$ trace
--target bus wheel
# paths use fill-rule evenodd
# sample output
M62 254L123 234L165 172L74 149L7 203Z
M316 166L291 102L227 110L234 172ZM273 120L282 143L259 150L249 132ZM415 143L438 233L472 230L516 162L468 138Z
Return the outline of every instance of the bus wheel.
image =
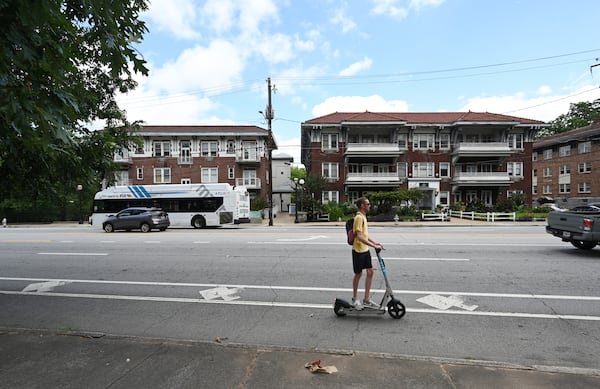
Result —
M192 226L197 229L200 229L206 227L206 222L203 216L197 216L193 218L192 222Z

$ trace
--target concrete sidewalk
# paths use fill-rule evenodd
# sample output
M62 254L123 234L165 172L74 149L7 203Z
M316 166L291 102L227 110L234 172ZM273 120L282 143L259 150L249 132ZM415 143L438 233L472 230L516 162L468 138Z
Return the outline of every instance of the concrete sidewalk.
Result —
M54 333L43 331L0 329L0 388L233 388L447 388L451 389L470 388L600 388L599 372L569 369L510 366L477 361L458 361L363 353L328 352L233 344L222 342L183 341L159 339L150 339L79 333ZM321 359L321 366L334 366L338 371L331 374L311 373L304 364Z

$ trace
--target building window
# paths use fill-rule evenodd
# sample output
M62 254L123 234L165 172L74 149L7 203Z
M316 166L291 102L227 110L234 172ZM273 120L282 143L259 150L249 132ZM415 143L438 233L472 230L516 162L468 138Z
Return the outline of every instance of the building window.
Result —
M397 165L398 177L405 178L407 177L407 163L405 162L398 162Z
M585 142L580 142L578 145L578 151L581 155L583 153L587 153L591 152L591 141L587 141Z
M510 198L516 195L522 195L523 193L523 191L521 190L510 190L508 191L507 192L507 198L511 199Z
M325 150L333 151L333 150L337 151L338 149L338 134L322 134L322 140L321 147L322 151L327 151Z
M450 163L446 162L441 162L439 165L439 176L442 177L449 177L450 175Z
M169 168L155 168L154 171L154 183L157 184L166 184L171 183L171 169Z
M550 167L545 167L543 170L543 176L546 177L551 177L552 175L552 168Z
M401 149L407 149L408 147L408 135L404 133L400 133L399 135L398 133L398 147Z
M138 167L136 170L136 174L137 180L143 180L143 167Z
M543 155L545 160L549 160L552 159L552 149L547 149L543 151Z
M144 145L143 143L140 145L136 144L135 147L135 154L144 154Z
M532 194L537 195L538 191L538 187L537 185L533 185L532 188Z
M231 139L229 139L226 141L227 145L227 154L234 154L235 152L235 141Z
M516 133L518 134L509 134L508 139L509 146L510 148L519 149L523 149L523 134Z
M326 179L337 179L339 178L338 171L338 163L326 162L325 161L322 165L322 177Z
M523 177L523 163L521 162L509 162L508 161L507 166L508 175L511 176L519 177Z
M537 169L533 169L532 174L533 177L537 177Z
M412 164L412 169L413 177L433 177L434 175L434 163L432 162L416 162Z
M450 147L450 134L444 133L443 133L439 135L439 148L442 149L449 149Z
M181 185L182 184L188 185L191 184L191 179L189 178L182 178L180 181Z
M559 174L561 175L565 175L570 174L570 166L568 165L563 165L559 167Z
M234 179L235 177L235 169L232 167L228 167L228 179Z
M569 145L565 145L567 146L563 146L559 147L559 156L562 157L570 156L571 154L571 146Z
M581 193L591 193L591 183L589 182L578 183L578 192Z
M322 203L325 204L332 202L339 203L339 192L337 191L323 191L322 194Z
M543 194L552 194L552 189L551 185L547 184L546 184L544 185L543 186Z
M578 169L579 173L591 173L591 162L580 162L578 165Z
M171 146L170 141L157 141L153 143L154 152L153 156L158 157L163 157L170 156L171 152L170 151Z
M449 206L449 192L447 191L442 191L440 192L439 193L439 204L445 207Z
M204 157L216 157L217 155L217 142L215 141L208 141L204 142L201 142L201 156Z
M413 137L413 149L418 150L429 150L434 148L434 134L414 134Z
M180 154L178 160L179 164L190 164L191 162L191 141L187 140L184 140L180 142Z
M532 155L532 161L537 161L538 159L538 154L537 152L533 152Z
M561 183L563 184L559 184L559 193L563 194L570 193L570 183Z
M202 168L201 171L201 182L204 183L218 183L218 170L215 166L210 168Z

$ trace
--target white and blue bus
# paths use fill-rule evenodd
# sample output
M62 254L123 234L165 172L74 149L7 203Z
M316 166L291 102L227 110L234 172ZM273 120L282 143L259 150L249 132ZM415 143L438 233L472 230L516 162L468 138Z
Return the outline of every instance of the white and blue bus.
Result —
M243 222L240 218L245 217L246 202L239 199L248 200L247 208L249 213L249 196L245 187L234 188L226 183L216 183L212 184L177 184L155 185L134 185L109 187L95 194L93 205L92 225L101 227L104 220L109 216L129 207L152 207L159 208L167 212L172 226L192 227L197 228L214 227Z

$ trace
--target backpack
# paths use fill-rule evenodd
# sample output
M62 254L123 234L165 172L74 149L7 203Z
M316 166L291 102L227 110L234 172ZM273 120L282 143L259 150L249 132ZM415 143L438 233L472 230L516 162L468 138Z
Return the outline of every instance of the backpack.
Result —
M354 217L353 217L346 221L345 229L346 227L347 243L352 246L355 238L354 230L353 232Z

